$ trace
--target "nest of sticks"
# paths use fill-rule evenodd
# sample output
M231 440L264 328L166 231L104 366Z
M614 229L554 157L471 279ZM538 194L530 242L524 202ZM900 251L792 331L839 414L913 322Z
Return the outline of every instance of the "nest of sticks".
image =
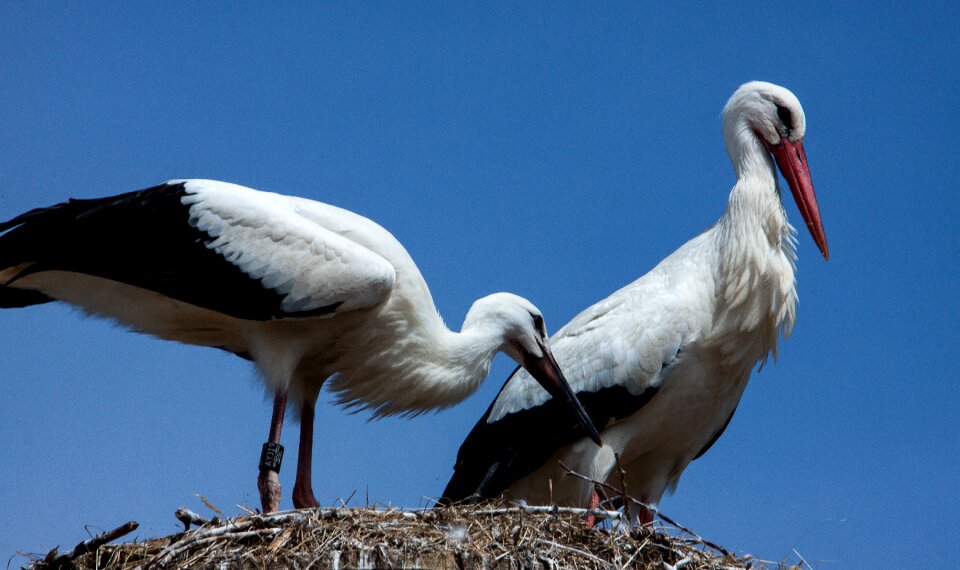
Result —
M219 518L207 519L182 506L174 514L184 525L183 532L160 538L117 544L108 544L134 531L139 525L132 521L85 541L62 554L56 548L44 556L32 556L29 570L144 570L172 568L260 569L357 568L512 569L596 569L627 568L669 570L809 569L802 557L799 567L735 555L689 530L659 511L652 526L630 526L631 509L651 508L628 494L622 467L620 488L588 478L562 465L568 475L591 483L604 500L596 510L508 503L501 501L410 510L368 507L323 508L260 514L240 506L248 514L230 519L202 496L197 495Z
M324 508L208 520L182 507L175 515L185 524L184 532L160 538L113 545L106 543L135 530L137 524L132 522L80 544L74 550L35 558L29 567L35 570L58 568L98 569L205 568L436 568L447 569L582 568L731 569L772 567L755 559L735 556L676 524L658 520L653 527L620 528L621 511L525 506L493 502L479 505L413 510L372 508ZM586 513L607 521L593 529L584 523Z

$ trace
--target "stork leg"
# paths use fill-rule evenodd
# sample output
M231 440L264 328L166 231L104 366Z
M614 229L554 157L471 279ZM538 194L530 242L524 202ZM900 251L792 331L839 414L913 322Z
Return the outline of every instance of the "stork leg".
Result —
M312 457L315 405L308 401L304 401L301 411L300 434L296 478L293 493L293 503L295 508L318 508L319 504L314 495L312 488Z
M597 509L600 504L601 500L600 496L597 490L594 490L591 495L587 506L588 510L592 510ZM588 514L585 518L585 523L588 528L593 528L596 524L596 517L592 514Z
M636 520L639 525L644 526L650 525L653 523L655 516L655 510L653 509L638 505L638 512L636 516ZM650 496L644 495L639 500L645 505L651 504Z
M644 526L651 525L654 520L654 511L648 508L644 507L640 507L637 519L640 525ZM643 501L645 504L649 504L649 498L644 497Z
M272 417L267 443L264 444L259 467L260 471L257 483L260 496L263 513L276 512L279 508L282 491L278 476L284 448L279 444L284 419L287 396L286 390L278 390L274 398Z

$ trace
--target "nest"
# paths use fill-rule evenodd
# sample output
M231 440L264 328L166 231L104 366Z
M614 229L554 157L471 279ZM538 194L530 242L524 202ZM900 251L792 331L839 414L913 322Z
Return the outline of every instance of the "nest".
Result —
M55 551L30 563L32 569L68 568L115 570L163 568L271 569L276 568L431 568L448 569L593 568L722 569L759 568L769 567L754 559L734 556L683 528L658 522L655 526L624 529L619 526L619 511L591 511L606 522L593 529L584 523L585 510L490 503L478 506L411 510L364 508L330 508L294 511L209 521L183 508L176 513L188 530L162 538L112 545L104 544L137 528L133 522L84 543L62 555Z

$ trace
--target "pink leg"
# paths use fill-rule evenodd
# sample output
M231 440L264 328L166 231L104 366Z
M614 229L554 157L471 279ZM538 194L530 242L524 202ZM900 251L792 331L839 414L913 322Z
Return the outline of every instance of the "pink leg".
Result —
M314 423L314 404L305 402L302 407L296 478L293 493L293 503L295 508L318 508L319 504L314 495L312 488L312 475L311 471Z
M654 511L645 507L639 507L638 518L639 523L643 526L649 525L653 523L654 519ZM649 497L644 497L640 500L646 504L650 503Z
M278 475L283 454L283 447L279 444L285 411L287 395L286 390L277 391L274 400L272 418L267 442L263 447L260 462L260 472L257 483L263 512L268 513L278 511L281 498L281 487Z
M597 491L595 489L591 495L587 508L590 510L595 510L600 504L600 497ZM590 528L594 527L596 523L596 517L592 514L588 514L585 518L586 527Z

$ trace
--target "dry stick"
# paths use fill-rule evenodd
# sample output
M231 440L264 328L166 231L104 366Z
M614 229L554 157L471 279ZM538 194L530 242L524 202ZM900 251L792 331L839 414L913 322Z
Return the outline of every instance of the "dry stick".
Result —
M311 518L305 512L299 511L284 511L274 513L258 515L252 518L268 523L282 523L291 521L300 522L307 522ZM321 516L325 513L332 515L336 512L336 509L325 509L317 514Z
M258 514L258 512L254 510L250 509L244 505L236 504L235 506L240 509L244 511L247 515L254 515Z
M689 529L681 525L655 508L645 503L634 498L622 494L621 490L608 484L594 480L576 472L571 469L562 462L560 462L560 466L565 470L567 474L610 490L621 495L625 502L631 502L637 505L650 510L655 513L660 518L669 524L693 537L697 541L719 552L725 556L730 556L730 552L721 546L704 539L696 533Z
M793 551L801 561L801 568L805 565L812 570L813 568L804 558L794 547Z
M81 556L96 550L101 546L116 539L128 534L138 528L139 523L131 521L112 530L103 533L78 544L71 550L59 555L53 556L48 555L48 560L45 559L40 566L42 568L60 568L68 564L73 560ZM56 549L50 553L53 554Z
M472 515L494 515L507 514L530 513L565 514L586 515L593 515L599 518L614 519L621 519L623 514L618 511L614 511L599 509L591 509L567 507L560 507L555 505L545 506L518 505L514 507L510 507L493 509L481 509L469 511L465 511L465 514Z
M347 498L345 502L342 498L338 498L343 508L348 508L347 505L353 498L356 494L357 490L354 490L348 498Z
M180 554L191 548L196 547L203 546L221 539L241 540L246 538L268 536L275 536L283 531L278 528L269 528L265 529L228 533L222 533L217 536L209 536L196 540L180 543L178 548L172 549L167 549L167 553L163 553L148 563L148 568L165 566Z
M587 552L551 541L542 539L535 541L541 544L545 544L558 549L574 553L588 559L601 564L607 566L606 562L598 557Z
M625 503L628 501L654 512L659 516L662 515L654 507L632 497L625 496L621 490L609 484L592 479L573 470L567 466L562 461L558 464L565 470L566 474L607 490L611 491L621 496ZM661 517L669 523L674 524L665 517Z
M625 471L622 466L619 453L615 453L614 456L619 475L623 497L628 497L628 490L625 475ZM624 501L624 513L627 519L630 520L629 502Z
M154 557L147 566L155 563L159 560L160 564L164 564L169 558L171 552L179 551L186 547L200 543L207 539L229 534L236 531L243 531L253 525L255 521L252 518L244 521L234 523L230 523L217 527L205 529L199 529L185 537L182 541L174 543L168 546Z
M221 517L226 518L223 512L216 507L204 496L200 494L196 493L194 495L200 499L206 506L217 514Z
M210 520L205 518L189 509L182 506L175 511L175 516L184 526L184 532L189 531L191 524L199 527L212 522L215 524L219 523L219 519Z

